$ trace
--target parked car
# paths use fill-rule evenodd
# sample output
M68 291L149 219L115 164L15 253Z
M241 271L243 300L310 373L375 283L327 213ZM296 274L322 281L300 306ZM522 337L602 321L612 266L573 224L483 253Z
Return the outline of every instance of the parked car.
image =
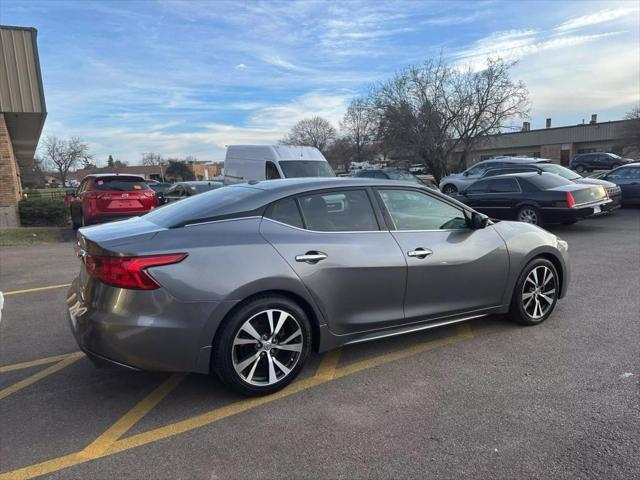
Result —
M174 184L163 193L163 203L173 202L218 188L219 188L225 185L223 183L215 181L187 181L183 182L178 182Z
M579 173L596 170L609 170L633 162L633 160L623 158L615 154L598 152L599 153L588 153L576 155L572 160L570 164L571 168Z
M635 162L615 169L602 175L600 179L614 183L621 188L621 203L624 205L636 205L640 204L640 163Z
M409 172L415 175L422 175L430 173L428 170L429 170L426 165L422 164L411 164L409 168Z
M558 223L571 224L581 219L601 212L604 206L611 202L602 186L576 184L569 180L551 173L529 172L524 173L501 175L478 180L454 198L493 218L519 221L536 225Z
M394 180L403 181L423 185L436 190L439 188L434 183L425 181L413 174L397 168L385 168L383 169L377 169L357 170L352 176L357 177L372 178Z
M547 163L551 163L551 160L538 158L526 157L498 157L478 162L461 173L453 174L447 176L441 179L439 186L441 191L446 194L454 194L463 190L480 178L486 169L513 165L530 164Z
M142 177L134 175L118 174L93 174L84 178L77 190L68 192L68 201L73 228L145 214L158 205L156 193L147 185Z
M229 184L287 178L316 177L336 177L335 173L323 155L317 148L305 146L263 145L230 145L227 149L224 165L224 183Z
M224 187L158 209L143 217L79 231L80 273L71 286L67 299L71 329L81 349L91 358L140 369L215 373L229 386L246 395L263 395L282 389L298 375L310 350L324 351L345 344L363 342L459 322L491 314L509 314L513 320L526 325L539 324L550 316L559 298L565 297L570 276L566 243L547 231L522 223L492 223L487 217L450 198L418 184L359 178L317 179L265 181Z
M151 181L147 180L146 182L152 190L156 193L158 200L158 205L163 205L165 202L164 193L174 184L168 183L164 183L151 180Z
M508 166L488 169L483 173L482 178L510 173L518 173L530 171L545 172L555 174L579 184L600 185L605 188L610 199L611 203L602 208L605 211L611 211L621 206L621 188L614 183L605 180L580 176L573 171L563 166L551 163L539 163L534 165Z

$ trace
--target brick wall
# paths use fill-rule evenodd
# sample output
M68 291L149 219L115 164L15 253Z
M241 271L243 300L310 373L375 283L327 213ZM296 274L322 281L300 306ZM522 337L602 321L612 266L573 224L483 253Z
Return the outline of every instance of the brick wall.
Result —
M21 197L21 186L20 179L11 141L4 117L4 114L0 113L0 227L15 226L19 226L19 221L17 205Z

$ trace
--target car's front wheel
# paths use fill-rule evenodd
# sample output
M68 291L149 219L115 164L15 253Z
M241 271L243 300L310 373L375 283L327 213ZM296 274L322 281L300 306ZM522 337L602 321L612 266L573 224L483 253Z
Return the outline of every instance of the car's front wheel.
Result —
M289 298L275 295L255 297L235 311L222 327L214 341L212 359L212 368L226 385L242 394L254 396L271 394L285 387L298 375L310 350L311 342L311 329L309 321L303 309Z
M509 312L510 318L516 322L525 325L535 325L543 322L551 315L557 302L560 286L559 277L556 269L552 262L544 258L538 258L533 260L524 268L516 284Z
M458 192L458 190L456 186L451 184L446 184L442 189L442 193L449 195L454 194Z
M578 173L583 173L585 171L585 167L581 165L577 165L579 166L576 166L575 171Z

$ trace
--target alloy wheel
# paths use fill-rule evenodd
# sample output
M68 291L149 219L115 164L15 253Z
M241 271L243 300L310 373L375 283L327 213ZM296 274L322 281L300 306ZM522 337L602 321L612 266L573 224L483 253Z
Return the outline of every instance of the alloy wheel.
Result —
M303 350L304 337L300 325L294 316L284 310L274 309L260 311L250 317L239 329L234 339L232 349L232 361L234 369L243 381L256 386L271 386L288 377L299 361Z
M443 189L443 193L449 195L457 192L457 188L455 186L451 185L446 185Z
M538 215L534 208L529 207L525 207L519 211L518 216L518 221L532 224L537 225L539 220L538 219Z
M556 298L556 281L555 276L552 270L546 266L542 265L532 269L527 276L523 285L522 296L522 305L525 312L533 319L539 319L545 316L553 305Z

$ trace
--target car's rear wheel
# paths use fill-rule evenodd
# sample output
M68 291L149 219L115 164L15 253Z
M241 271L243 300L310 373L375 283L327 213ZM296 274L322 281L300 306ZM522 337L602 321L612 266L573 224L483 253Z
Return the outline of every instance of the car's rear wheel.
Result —
M448 195L457 193L458 191L457 187L454 185L450 184L446 184L442 189L442 191L443 193Z
M516 284L509 312L510 318L516 322L525 325L535 325L543 322L550 316L557 302L560 286L558 273L552 262L543 258L538 258L530 262L523 270Z
M576 166L575 171L578 173L583 173L585 171L585 167L581 165L577 165L579 166Z
M212 368L226 385L242 394L255 396L273 393L285 387L298 375L310 350L311 340L311 328L305 312L293 301L285 297L274 295L257 297L243 305L230 316L214 340L212 362Z
M536 225L542 225L542 220L541 215L538 209L534 207L529 205L525 205L520 208L517 213L517 220L521 222L528 223Z

